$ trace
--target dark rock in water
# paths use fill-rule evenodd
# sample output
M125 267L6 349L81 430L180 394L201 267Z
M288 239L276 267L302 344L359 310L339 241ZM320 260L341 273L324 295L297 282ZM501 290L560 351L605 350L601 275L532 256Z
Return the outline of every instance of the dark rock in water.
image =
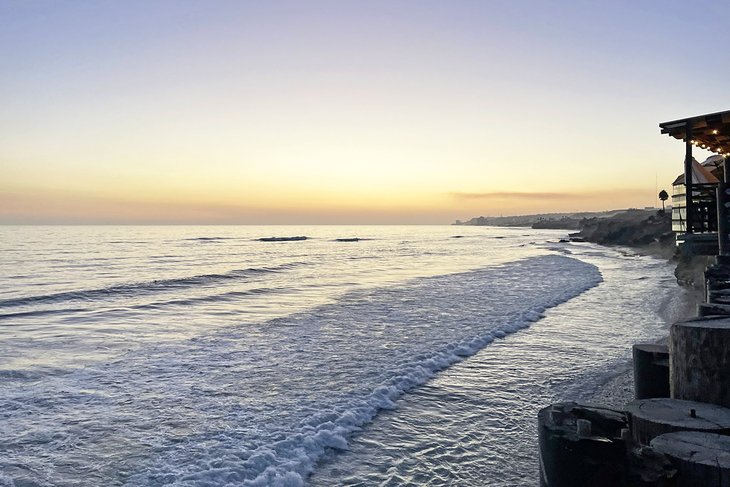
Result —
M339 238L335 239L335 241L340 242L357 242L361 240L360 238L354 237L352 238Z
M264 242L278 242L295 241L300 241L309 239L305 236L293 236L291 237L263 237L258 239L259 241Z
M569 237L569 241L572 242L586 242L584 241L586 240L581 237Z
M559 240L559 243L569 243L570 241L571 240L567 239L564 238Z
M456 235L454 236L450 237L452 238L462 238L465 236L461 235Z

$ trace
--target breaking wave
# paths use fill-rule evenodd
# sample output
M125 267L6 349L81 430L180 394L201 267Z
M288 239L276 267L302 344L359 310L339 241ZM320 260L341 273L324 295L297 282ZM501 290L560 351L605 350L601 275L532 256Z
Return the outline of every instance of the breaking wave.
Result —
M176 485L191 486L204 484L258 486L301 486L326 452L346 449L351 435L373 420L381 410L394 408L396 400L406 392L426 382L440 371L476 353L497 339L503 338L540 320L546 310L574 298L603 281L596 266L561 256L541 256L480 271L419 280L417 285L352 295L334 304L271 322L268 328L290 330L282 345L271 343L266 358L276 364L271 371L266 364L258 364L261 381L266 381L265 373L288 374L281 367L304 354L302 365L291 365L298 375L308 371L317 374L304 383L306 402L296 405L300 418L295 424L267 433L266 419L246 418L257 424L258 447L242 448L242 439L233 434L217 436L203 457L183 459L180 452L171 452L129 479L126 485L147 485L163 478ZM274 405L270 414L291 414L292 403L278 413ZM239 343L235 333L224 340ZM206 349L217 348L215 342L205 342ZM346 392L352 385L359 393ZM522 288L513 286L518 282L523 282ZM458 303L459 312L451 312ZM404 338L390 335L399 332ZM207 363L219 361L209 357ZM337 379L326 378L333 373Z

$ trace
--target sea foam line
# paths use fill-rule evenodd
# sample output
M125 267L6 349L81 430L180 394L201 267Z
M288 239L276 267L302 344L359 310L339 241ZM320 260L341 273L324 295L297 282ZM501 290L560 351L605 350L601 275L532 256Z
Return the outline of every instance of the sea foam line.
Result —
M282 440L261 446L242 455L248 456L244 461L225 462L214 470L203 470L182 475L175 485L197 485L215 480L219 485L268 486L292 487L302 486L328 449L343 450L347 449L350 436L372 421L381 410L394 409L396 400L410 390L425 383L439 372L475 354L499 338L503 338L529 326L542 318L546 310L574 298L602 282L602 276L595 266L583 263L591 268L591 274L582 276L583 286L566 290L555 298L526 310L482 335L450 344L428 356L404 364L398 374L379 384L365 397L340 407L325 410L301 423L298 431ZM565 257L552 257L560 259L569 259Z

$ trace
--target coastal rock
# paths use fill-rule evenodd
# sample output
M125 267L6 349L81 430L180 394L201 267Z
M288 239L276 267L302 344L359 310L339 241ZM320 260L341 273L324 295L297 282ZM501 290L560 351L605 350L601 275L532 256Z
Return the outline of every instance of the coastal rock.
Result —
M637 247L645 247L650 246L664 250L669 257L674 253L674 235L671 229L671 217L669 213L665 213L642 210L628 210L607 218L596 218L584 219L581 224L581 231L570 236L581 238L586 241L606 245L619 245Z
M674 273L678 283L682 286L700 293L704 293L705 287L705 271L712 262L712 258L708 256L700 256L677 254L677 265Z

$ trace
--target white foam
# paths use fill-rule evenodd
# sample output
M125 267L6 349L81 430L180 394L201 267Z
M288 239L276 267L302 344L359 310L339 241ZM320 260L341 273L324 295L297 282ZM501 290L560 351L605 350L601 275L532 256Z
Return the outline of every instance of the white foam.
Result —
M15 487L16 485L12 478L9 477L0 472L0 487Z
M68 444L82 449L73 456L99 468L99 478L127 481L127 485L259 485L290 486L301 485L326 453L348 449L348 440L382 410L394 409L401 395L427 382L442 370L469 357L486 346L538 321L545 310L575 297L602 281L597 267L565 256L546 255L465 273L423 278L395 286L353 292L330 304L256 325L236 326L193 339L140 348L115 361L48 378L34 386L16 385L0 401L0 408L12 402L22 405L8 422L7 436L21 441L52 430L49 444L31 444L41 454L22 457L27 462L39 461L43 455L61 462ZM76 441L85 432L94 431L93 441Z
M270 452L275 451L274 457L269 457L268 461L272 464L254 479L244 481L242 485L249 486L261 486L266 485L283 487L303 484L303 479L312 472L317 461L325 452L327 448L343 450L347 448L347 437L372 420L377 414L379 410L396 408L395 401L403 394L413 388L426 382L438 372L474 354L497 339L503 338L526 327L542 318L545 311L566 301L599 284L602 280L599 272L592 272L582 284L574 289L567 290L558 297L540 306L522 311L520 318L505 324L483 335L451 344L427 358L410 364L397 375L377 387L367 398L343 412L333 421L328 421L308 430L304 430L281 442L261 447L262 451ZM295 478L300 484L292 483ZM252 456L257 458L258 450ZM290 475L296 471L296 478ZM329 413L336 414L334 410Z

